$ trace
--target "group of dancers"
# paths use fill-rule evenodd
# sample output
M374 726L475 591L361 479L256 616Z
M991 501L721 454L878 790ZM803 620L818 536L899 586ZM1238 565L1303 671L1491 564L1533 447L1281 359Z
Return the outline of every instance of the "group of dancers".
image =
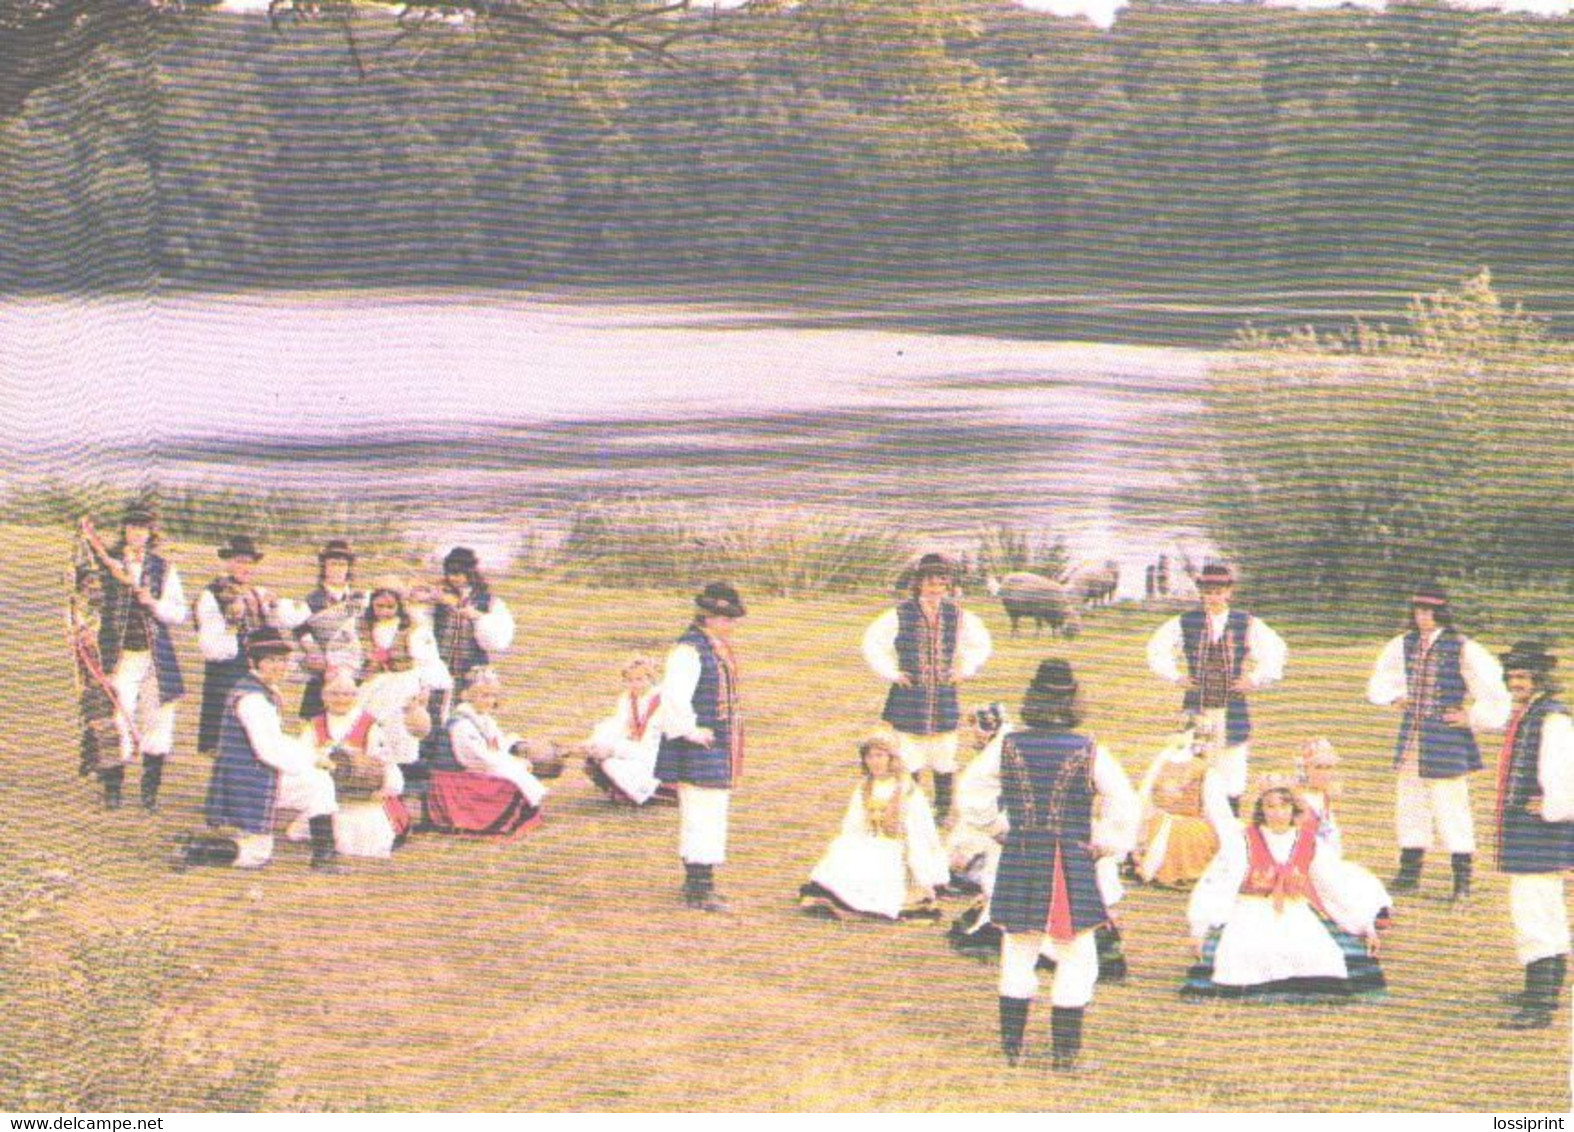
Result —
M1514 937L1526 980L1508 1027L1547 1027L1565 979L1569 939L1562 874L1574 864L1574 726L1551 678L1557 661L1539 642L1520 642L1499 660L1454 629L1446 593L1431 585L1413 592L1409 628L1382 650L1367 690L1371 702L1399 710L1396 805L1400 868L1387 885L1342 855L1336 752L1325 739L1308 739L1295 774L1249 777L1250 695L1283 679L1287 646L1262 620L1231 607L1234 574L1215 562L1196 575L1200 606L1162 624L1146 650L1153 674L1181 689L1186 723L1135 788L1112 753L1083 732L1081 686L1067 659L1040 663L1015 715L997 703L963 717L959 688L986 665L993 646L983 622L959 603L956 566L930 553L913 570L911 595L873 621L862 640L866 662L888 687L881 724L857 746L862 771L836 835L799 894L814 915L938 920L941 895L979 894L949 934L965 950L998 949L1001 1049L1016 1064L1042 969L1052 969L1052 1066L1075 1069L1095 985L1125 969L1115 910L1131 880L1190 890L1188 918L1196 954L1183 993L1205 996L1349 997L1383 988L1378 952L1397 894L1417 889L1435 836L1451 857L1454 902L1470 899L1475 845L1467 776L1483 766L1475 730L1505 730L1498 770L1498 867L1509 875ZM493 659L512 644L514 619L464 546L445 556L441 581L420 587L389 576L358 588L353 547L336 538L318 551L319 585L300 602L277 597L254 582L262 549L238 535L216 551L225 568L193 604L205 666L198 748L215 756L205 806L208 831L181 839L176 866L260 867L273 857L275 832L310 843L312 867L337 871L341 855L385 857L414 829L514 837L540 822L549 782L578 754L591 781L619 805L678 805L683 904L708 914L732 911L715 878L726 857L730 794L741 776L745 733L734 634L747 609L734 586L715 581L695 596L692 620L665 658L630 658L613 713L572 749L507 733L495 716L501 685ZM133 504L112 547L83 520L71 635L82 679L82 771L99 776L106 808L120 808L126 769L141 762L140 804L154 810L174 735L174 705L185 691L170 631L189 614L178 572L159 552L153 513ZM292 669L306 675L297 726L288 722L282 693ZM961 767L962 736L978 753Z

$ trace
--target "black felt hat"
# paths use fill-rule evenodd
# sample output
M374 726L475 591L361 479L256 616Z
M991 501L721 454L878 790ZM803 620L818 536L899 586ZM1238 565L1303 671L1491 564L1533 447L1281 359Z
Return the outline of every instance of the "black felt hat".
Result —
M721 582L707 584L695 600L696 607L702 614L732 618L740 618L746 615L746 609L737 590L729 584Z
M217 553L219 558L226 561L238 557L247 557L255 561L259 561L264 557L250 535L232 535L226 545L218 548Z
M1534 640L1522 640L1512 645L1510 651L1501 655L1500 660L1504 671L1522 671L1534 673L1548 673L1558 665L1558 659L1548 652L1542 642Z

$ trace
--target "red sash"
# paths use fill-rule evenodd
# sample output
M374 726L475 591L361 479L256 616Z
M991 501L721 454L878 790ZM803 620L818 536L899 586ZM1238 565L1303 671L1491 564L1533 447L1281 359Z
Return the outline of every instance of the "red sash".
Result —
M631 698L630 714L631 714L630 738L635 741L641 741L649 723L660 706L662 697L658 694L652 698L649 709L642 715L638 701Z

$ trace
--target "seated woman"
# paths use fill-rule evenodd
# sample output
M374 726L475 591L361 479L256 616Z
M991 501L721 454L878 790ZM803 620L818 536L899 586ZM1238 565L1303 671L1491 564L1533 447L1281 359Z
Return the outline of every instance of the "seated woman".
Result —
M331 765L339 807L334 826L336 848L341 855L387 859L410 831L411 817L401 798L405 784L398 765L401 759L400 745L415 742L410 736L389 734L362 705L353 672L345 668L329 668L320 691L326 710L314 717L301 734L301 742L315 751L319 762ZM308 834L305 822L299 819L286 831L291 840L303 840Z
M1189 920L1198 962L1190 970L1181 994L1190 997L1252 997L1291 1001L1338 999L1381 992L1386 984L1376 959L1379 930L1375 915L1362 915L1344 887L1347 881L1334 856L1321 848L1306 806L1287 778L1271 775L1260 781L1249 826L1235 819L1216 771L1207 774L1204 784L1204 806L1221 842L1218 855L1191 895Z
M805 910L838 917L847 912L889 919L938 919L940 914L934 899L934 889L949 879L949 869L928 800L902 765L896 734L880 730L858 745L864 779L853 792L838 836L815 867L809 883L800 889L800 904Z
M500 700L501 684L495 669L480 665L468 674L460 705L452 711L448 724L449 743L432 770L426 802L427 820L440 832L516 836L541 823L541 808L548 791L534 770L540 769L545 777L561 772L561 761L551 766L550 749L536 752L541 765L534 767L529 746L516 735L503 733L493 714Z
M1342 785L1337 776L1338 756L1331 743L1324 737L1307 741L1301 751L1298 766L1299 793L1316 825L1316 834L1320 851L1328 857L1328 866L1342 874L1337 889L1343 899L1356 902L1352 912L1360 919L1372 918L1379 926L1386 927L1391 919L1392 899L1381 881L1369 870L1344 857L1341 831L1334 814L1335 803L1342 797Z
M1158 753L1137 791L1143 812L1142 827L1137 854L1137 876L1143 881L1169 887L1190 887L1200 878L1218 850L1218 838L1203 812L1202 784L1214 745L1208 723L1199 717L1190 720L1187 729L1177 735Z
M621 674L625 686L617 701L613 714L597 725L584 747L585 769L593 783L615 801L638 806L646 804L654 797L660 785L654 770L662 733L660 689L657 685L659 670L654 659L637 655L625 664Z

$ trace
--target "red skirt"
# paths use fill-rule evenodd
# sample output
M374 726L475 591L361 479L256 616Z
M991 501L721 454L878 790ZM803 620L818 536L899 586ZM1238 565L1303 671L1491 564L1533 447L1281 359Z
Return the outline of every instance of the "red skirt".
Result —
M460 771L432 771L426 801L428 819L438 832L488 836L516 837L541 823L542 809L530 805L516 786L506 779Z

